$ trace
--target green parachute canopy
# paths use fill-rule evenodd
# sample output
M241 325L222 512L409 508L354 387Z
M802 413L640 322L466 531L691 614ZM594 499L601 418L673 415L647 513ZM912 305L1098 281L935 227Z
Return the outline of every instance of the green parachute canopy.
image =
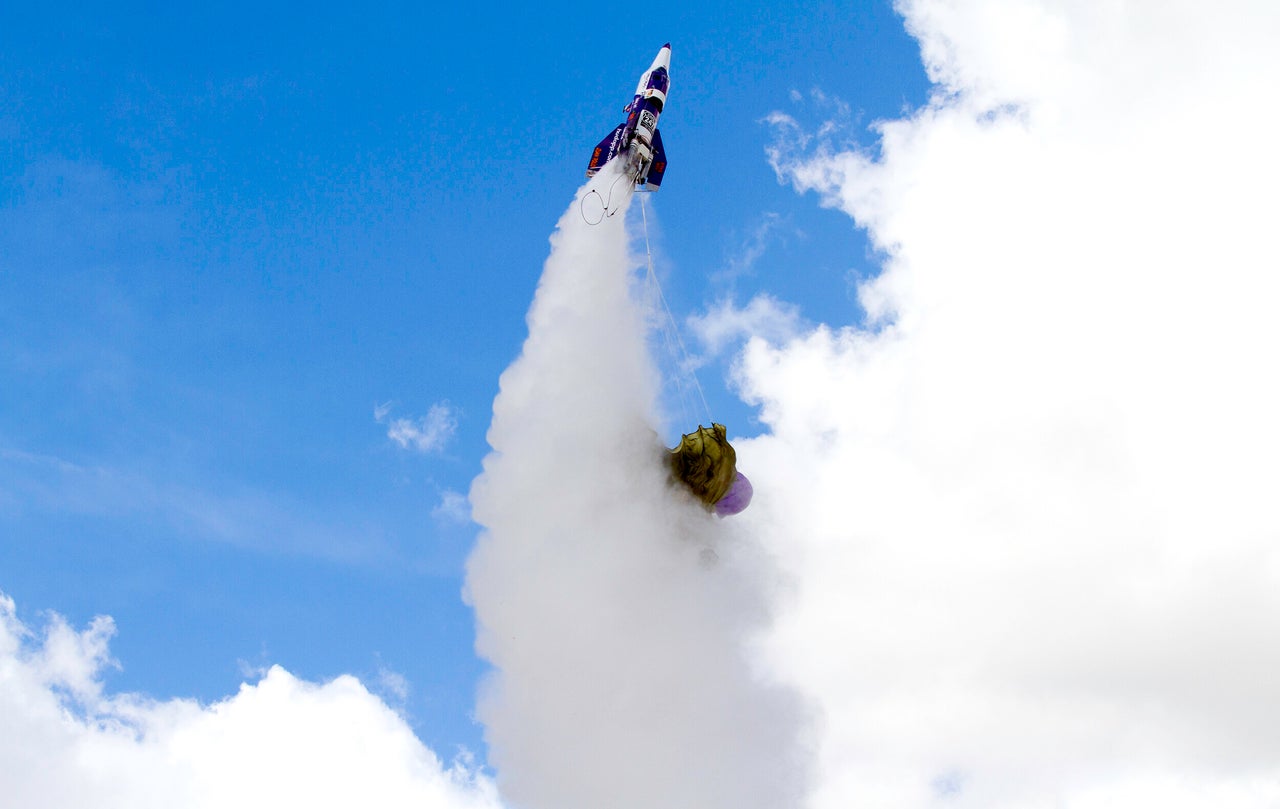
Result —
M714 423L708 428L700 425L695 432L683 435L680 445L670 452L670 461L673 475L684 483L707 506L712 507L725 496L733 485L737 476L735 451L728 441L725 425Z

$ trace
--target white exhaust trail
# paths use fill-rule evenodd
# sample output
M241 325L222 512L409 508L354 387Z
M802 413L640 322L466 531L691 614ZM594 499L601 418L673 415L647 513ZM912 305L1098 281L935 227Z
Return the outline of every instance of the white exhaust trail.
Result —
M748 523L717 520L668 482L663 449L653 426L658 379L646 349L644 318L632 295L632 258L624 222L627 199L620 214L589 226L575 201L560 220L528 320L529 334L521 355L503 374L488 438L493 449L471 491L474 517L485 529L468 564L467 591L478 621L477 651L496 668L480 694L478 711L505 802L523 809L782 807L799 805L804 788L803 709L796 695L770 682L754 667L748 645L769 619L774 570L749 536ZM607 190L617 172L606 168L580 191Z

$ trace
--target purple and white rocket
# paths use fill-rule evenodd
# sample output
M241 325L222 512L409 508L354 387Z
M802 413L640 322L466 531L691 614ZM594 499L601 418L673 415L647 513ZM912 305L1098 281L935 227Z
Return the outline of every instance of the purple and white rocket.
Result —
M591 178L609 161L622 154L626 160L626 174L632 178L637 190L658 190L667 164L661 137L657 127L669 87L669 68L671 49L669 43L662 46L650 67L641 76L633 99L624 111L628 113L627 119L597 145L592 154L586 173Z

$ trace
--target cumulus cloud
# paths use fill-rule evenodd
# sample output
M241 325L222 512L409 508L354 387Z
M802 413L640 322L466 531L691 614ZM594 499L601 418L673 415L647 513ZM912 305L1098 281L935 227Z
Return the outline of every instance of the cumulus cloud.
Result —
M392 420L388 426L388 437L400 447L423 453L437 452L441 450L458 429L457 411L448 402L440 402L431 406L427 414L419 419L399 418ZM381 423L385 421L391 409L390 403L375 407L375 420Z
M1280 82L1280 16L1273 4L978 2L961 4L914 0L900 4L938 89L926 108L876 126L879 150L847 148L781 112L770 158L782 180L849 214L886 255L882 273L859 289L869 322L820 326L782 345L761 335L749 341L736 367L742 395L759 406L769 434L737 446L756 483L756 504L745 516L795 579L794 599L767 645L775 668L823 709L816 806L1273 806L1280 802L1280 702L1274 698L1280 664L1280 527L1273 500L1280 487L1280 322L1271 311L1280 292L1274 229L1280 162L1271 141L1280 117L1270 100Z
M468 563L467 592L478 620L477 650L496 667L477 706L503 796L525 809L620 809L683 806L742 809L797 805L804 787L803 706L794 693L776 683L761 669L753 641L767 624L777 572L757 540L730 521L720 521L669 482L653 415L658 384L645 347L644 318L628 279L639 263L629 255L622 214L589 227L575 200L560 222L528 320L530 333L520 356L503 374L488 437L493 449L471 491L474 519L486 529ZM613 172L603 172L579 194L614 183Z
M462 763L446 766L414 736L407 724L354 678L345 675L323 685L300 680L279 667L271 667L258 682L243 685L237 694L207 707L187 700L155 701L136 694L105 695L100 678L114 626L109 618L98 618L79 633L55 615L40 637L16 618L14 601L0 594L0 766L5 805L49 809L91 807L131 809L186 807L372 806L495 809L500 805L491 782Z

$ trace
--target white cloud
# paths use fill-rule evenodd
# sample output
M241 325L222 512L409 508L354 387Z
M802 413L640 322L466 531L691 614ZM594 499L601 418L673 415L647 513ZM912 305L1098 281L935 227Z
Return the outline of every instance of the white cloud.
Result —
M433 404L426 415L416 420L401 418L395 419L390 423L387 436L400 447L423 453L440 451L456 431L458 424L456 411L446 402ZM390 410L380 407L374 414L380 422Z
M813 806L1275 806L1280 800L1279 649L1266 639L1280 636L1280 522L1273 504L1280 487L1280 322L1271 311L1280 294L1274 224L1280 164L1271 140L1280 118L1271 99L1280 83L1280 13L1272 3L1068 4L1026 1L901 4L941 92L910 118L880 123L881 155L842 149L781 114L771 158L782 179L849 213L887 255L884 272L859 290L878 330L821 327L783 345L753 339L740 358L738 380L771 432L737 448L755 483L756 502L745 516L797 581L793 604L769 642L774 668L821 705L825 716Z
M110 619L98 618L79 633L54 616L41 643L32 643L30 630L16 619L13 600L0 594L0 755L0 787L5 805L38 809L182 807L427 807L473 809L499 806L492 783L463 764L445 767L396 714L348 675L320 685L300 680L278 667L271 667L259 682L243 685L237 694L207 707L185 700L157 702L135 694L104 695L99 674L108 659L107 642L114 630Z

